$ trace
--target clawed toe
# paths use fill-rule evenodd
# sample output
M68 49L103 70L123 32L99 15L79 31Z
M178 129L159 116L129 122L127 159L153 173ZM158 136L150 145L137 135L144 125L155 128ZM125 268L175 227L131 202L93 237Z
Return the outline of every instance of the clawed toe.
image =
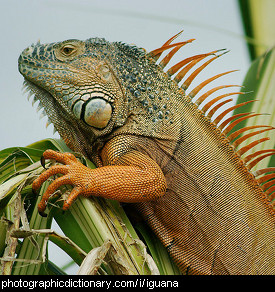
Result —
M43 167L43 168L47 170L48 169L45 165L45 159L43 155L42 155L40 159L40 162Z
M80 167L82 170L83 166L72 153L61 153L51 150L46 150L41 158L41 164L46 170L38 178L34 180L32 187L33 193L37 194L38 190L44 182L52 176L59 174L64 175L57 178L50 184L45 192L42 197L40 202L38 206L38 211L41 216L45 217L48 215L43 211L45 211L48 201L56 190L63 185L71 185L74 187L71 193L63 205L63 210L67 210L71 205L76 198L82 193L82 187L75 182L79 179L77 177L75 178L74 174ZM61 164L53 165L47 169L45 166L45 159L52 159Z
M46 216L47 218L47 214L43 211L38 211L38 212L40 215L41 216L45 218Z

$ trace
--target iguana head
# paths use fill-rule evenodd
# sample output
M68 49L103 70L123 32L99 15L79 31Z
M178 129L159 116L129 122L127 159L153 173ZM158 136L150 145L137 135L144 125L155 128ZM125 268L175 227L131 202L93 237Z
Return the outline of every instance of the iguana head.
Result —
M111 43L99 38L93 38L85 41L73 40L43 45L39 43L26 48L19 57L19 71L25 78L25 83L42 105L49 119L54 125L60 135L72 149L86 154L96 138L106 136L115 129L119 129L127 124L127 131L135 133L147 131L154 132L154 126L149 126L168 117L169 111L165 102L161 102L162 98L170 98L162 85L159 74L163 73L147 54L145 50L118 42ZM144 127L139 127L141 122L148 124Z

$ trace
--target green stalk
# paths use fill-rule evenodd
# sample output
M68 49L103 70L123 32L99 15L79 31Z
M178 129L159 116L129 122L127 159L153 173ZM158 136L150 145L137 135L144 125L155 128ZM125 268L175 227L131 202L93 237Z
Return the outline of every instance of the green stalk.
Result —
M100 199L93 198L89 199L79 197L69 210L64 213L57 208L54 213L54 217L64 233L69 237L79 246L88 252L93 248L99 247L108 240L110 240L115 250L113 254L114 258L110 262L110 268L105 268L109 274L117 268L118 264L123 267L121 271L116 271L117 273L128 274L151 274L151 271L146 260L147 253L144 252L143 247L141 247L136 234L131 234L122 220L120 216L112 206L110 202Z

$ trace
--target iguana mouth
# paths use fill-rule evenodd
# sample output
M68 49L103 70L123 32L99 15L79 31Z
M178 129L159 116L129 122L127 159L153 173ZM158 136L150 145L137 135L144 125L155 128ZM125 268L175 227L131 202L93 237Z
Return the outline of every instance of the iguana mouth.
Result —
M19 72L22 74L26 73L26 69L28 69L32 68L33 73L34 72L39 69L49 70L58 71L62 70L62 68L56 68L50 67L45 64L44 67L42 63L38 63L40 64L39 68L37 65L30 63L32 62L25 63L24 61L20 60L18 61L19 67Z

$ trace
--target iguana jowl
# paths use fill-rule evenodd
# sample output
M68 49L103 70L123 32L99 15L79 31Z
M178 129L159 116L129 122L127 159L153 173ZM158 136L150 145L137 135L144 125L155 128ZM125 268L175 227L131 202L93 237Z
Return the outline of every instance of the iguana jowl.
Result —
M247 113L235 115L217 126L226 113L238 106L233 107L211 120L215 111L229 100L225 97L237 92L218 96L204 105L202 109L197 108L210 94L226 86L219 86L197 98L195 103L192 99L205 85L228 72L214 76L196 87L188 95L184 92L198 73L211 62L223 54L216 51L187 58L171 67L166 73L163 69L174 55L184 44L192 41L173 43L177 35L170 39L160 48L148 53L142 49L119 42L108 42L104 39L94 38L85 41L73 40L43 45L39 44L33 45L24 50L19 58L19 69L25 78L25 84L40 102L50 120L68 146L74 151L80 152L95 162L98 168L91 170L83 165L71 154L61 154L48 149L43 155L45 159L54 159L62 164L53 166L34 181L33 188L38 189L45 180L57 173L63 174L50 185L39 204L39 211L43 215L50 195L63 184L70 184L74 187L63 208L67 209L79 195L88 196L99 196L133 204L165 245L183 273L216 274L275 274L275 228L274 212L268 198L274 191L274 168L269 168L252 173L250 169L263 157L274 154L274 150L259 151L245 159L242 155L250 148L265 139L257 140L252 144L236 149L245 138L273 128L266 126L257 126L258 130L238 138L241 133L253 127L246 127L228 136L229 131L239 122L254 115ZM187 72L200 61L210 56L209 60L199 67L179 86ZM157 64L160 54L169 49L169 53Z

